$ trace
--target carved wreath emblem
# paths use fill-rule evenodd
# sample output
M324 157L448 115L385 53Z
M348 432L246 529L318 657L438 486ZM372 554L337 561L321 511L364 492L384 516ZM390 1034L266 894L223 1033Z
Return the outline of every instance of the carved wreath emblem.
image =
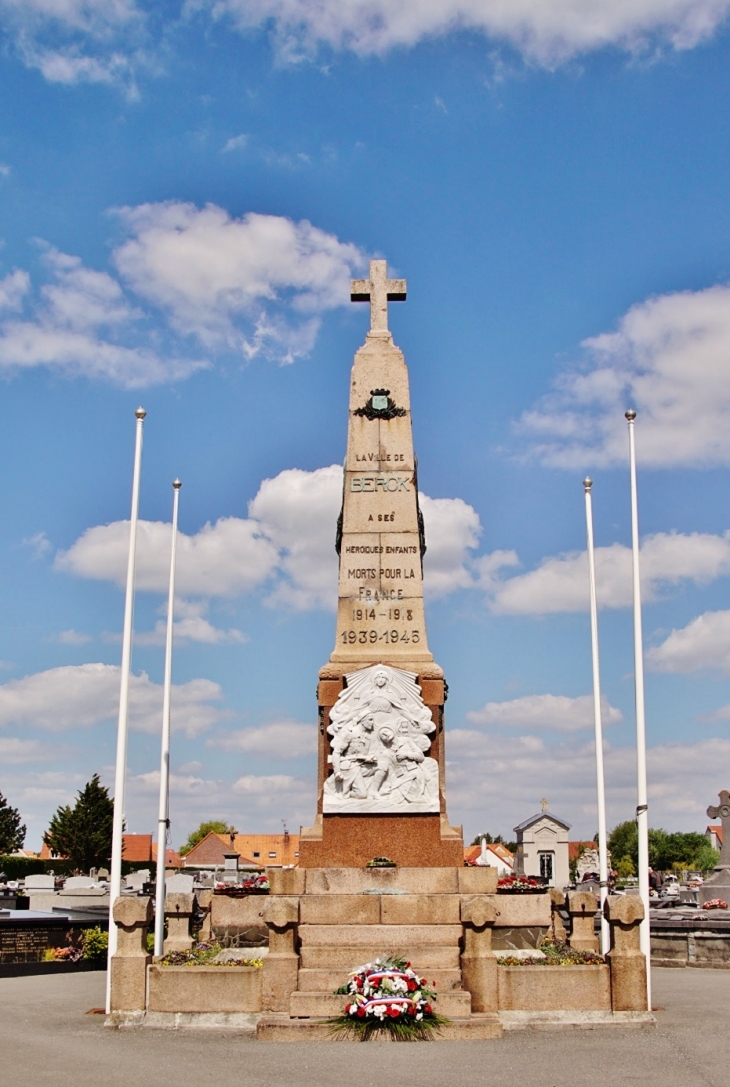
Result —
M407 414L406 409L397 407L394 401L389 397L390 389L376 389L371 391L371 395L365 406L355 409L354 414L358 416L363 416L370 420L379 419L388 420L397 417L402 417Z

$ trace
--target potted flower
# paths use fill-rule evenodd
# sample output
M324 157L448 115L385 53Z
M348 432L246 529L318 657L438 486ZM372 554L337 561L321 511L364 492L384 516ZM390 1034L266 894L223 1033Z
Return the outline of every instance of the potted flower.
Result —
M544 883L540 880L536 878L522 875L514 875L501 878L497 883L497 892L503 894L535 894L544 893L546 889Z

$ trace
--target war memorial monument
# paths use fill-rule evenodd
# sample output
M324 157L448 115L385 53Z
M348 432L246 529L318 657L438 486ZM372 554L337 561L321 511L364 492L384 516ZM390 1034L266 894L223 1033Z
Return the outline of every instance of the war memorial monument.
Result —
M167 893L164 909L169 922L166 949L191 947L193 916L205 915L200 932L226 940L256 923L269 935L262 967L169 967L153 961L144 942L153 911L150 898L121 896L114 907L120 942L112 963L112 1025L211 1025L253 1030L263 1040L324 1040L331 1036L326 1020L343 1012L343 996L335 991L360 964L389 952L401 954L434 982L440 1014L450 1020L439 1037L464 1040L498 1038L504 1029L532 1022L642 1025L654 1021L646 1008L646 962L639 948L640 899L610 898L611 950L604 964L570 967L499 965L496 955L535 953L546 934L565 931L555 909L563 904L563 893L497 894L497 869L465 866L462 832L448 822L445 771L445 676L429 650L423 596L424 527L418 500L417 463L413 448L408 370L388 328L388 302L406 300L406 281L388 278L385 260L373 260L368 279L352 281L352 300L370 303L370 327L352 367L341 517L332 528L339 556L339 598L333 651L318 675L318 769L316 809L311 826L301 829L299 867L268 870L270 894L252 898ZM599 950L594 930L595 898L584 892L568 895L572 946Z

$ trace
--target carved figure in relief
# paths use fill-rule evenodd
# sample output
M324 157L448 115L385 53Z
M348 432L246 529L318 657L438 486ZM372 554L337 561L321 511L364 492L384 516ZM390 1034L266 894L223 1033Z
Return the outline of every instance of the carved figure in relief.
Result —
M331 763L333 771L324 784L324 812L406 811L435 812L439 811L438 765L428 754L435 725L423 700L414 674L385 665L376 665L346 676L347 686L341 693L330 714Z

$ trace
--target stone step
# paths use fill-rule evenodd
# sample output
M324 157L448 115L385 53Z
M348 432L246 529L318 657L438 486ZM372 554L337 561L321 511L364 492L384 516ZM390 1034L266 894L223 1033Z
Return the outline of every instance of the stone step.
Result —
M349 942L345 945L329 947L323 946L302 946L300 952L301 968L308 969L342 970L346 977L349 972L383 954L383 948L376 945L352 947ZM420 972L427 972L434 969L451 970L458 970L460 966L460 952L458 947L429 946L416 948L413 952L413 968Z
M423 925L320 925L301 924L298 931L302 946L321 946L334 947L341 945L352 947L380 947L381 953L398 952L416 956L416 950L426 946L449 946L458 947L462 932L461 924Z
M303 991L333 991L348 981L348 971L340 969L325 969L321 968L311 969L304 968L299 970L298 979L298 990ZM430 986L440 994L450 990L459 990L461 986L461 973L459 969L439 969L433 967L427 971L419 971L427 980Z
M495 893L497 888L497 872L495 868L410 868L397 867L380 869L341 868L337 869L302 869L306 880L306 895L338 894L387 893L395 890L411 894L460 894ZM282 893L296 893L289 890Z
M305 992L297 991L291 994L290 1003L290 1014L291 1018L314 1017L333 1017L343 1013L347 997L329 992ZM469 1016L471 1012L471 995L467 991L453 991L440 993L434 1006L438 1013L447 1016Z
M328 1042L349 1041L349 1037L333 1035L331 1027L324 1018L293 1019L283 1014L266 1013L259 1018L257 1025L257 1039L261 1041L292 1042ZM435 1041L480 1041L502 1038L503 1028L499 1016L494 1013L479 1013L468 1017L453 1017L449 1024L440 1028L433 1036ZM392 1041L386 1034L382 1041Z

